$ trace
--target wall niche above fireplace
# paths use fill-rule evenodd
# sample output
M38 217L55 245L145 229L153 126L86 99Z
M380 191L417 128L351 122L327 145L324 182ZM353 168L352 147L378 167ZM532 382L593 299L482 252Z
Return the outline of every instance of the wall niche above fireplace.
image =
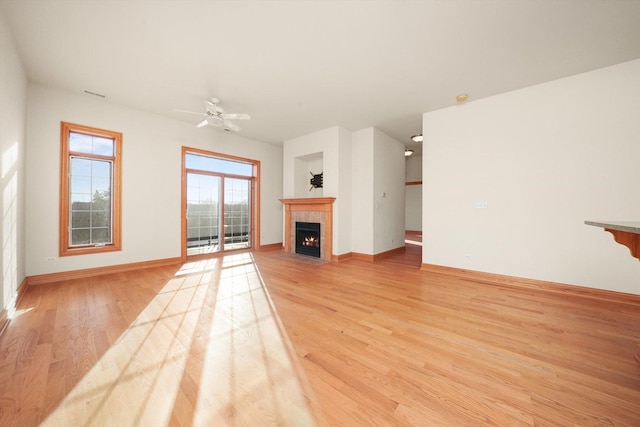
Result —
M323 186L319 184L319 186L311 184L311 179L316 179L316 176L323 177L323 153L321 152L311 154L298 157L296 157L294 163L294 172L295 176L294 187L294 193L295 197L308 198L315 198L323 196Z

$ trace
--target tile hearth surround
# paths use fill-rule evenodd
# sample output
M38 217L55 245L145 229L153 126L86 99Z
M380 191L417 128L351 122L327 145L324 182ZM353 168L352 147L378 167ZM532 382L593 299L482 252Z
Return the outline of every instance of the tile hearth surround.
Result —
M330 197L322 197L318 198L309 198L279 199L285 206L285 234L284 251L287 253L295 253L295 245L292 239L295 239L295 222L313 222L320 223L321 254L320 258L327 261L331 261L333 257L332 239L333 235L333 204L336 198Z

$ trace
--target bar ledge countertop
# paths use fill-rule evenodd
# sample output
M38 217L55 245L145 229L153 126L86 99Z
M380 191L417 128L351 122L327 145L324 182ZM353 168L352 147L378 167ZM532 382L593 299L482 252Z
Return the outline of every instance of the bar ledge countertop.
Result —
M584 224L588 225L600 227L608 229L627 232L635 234L640 234L640 221L609 221L605 222L599 221L600 222L592 221L585 221Z
M612 234L616 242L625 246L630 250L632 256L640 260L640 221L614 221L604 222L584 221L586 225L601 227L606 231ZM637 350L634 356L637 361L640 362L640 344L637 344Z

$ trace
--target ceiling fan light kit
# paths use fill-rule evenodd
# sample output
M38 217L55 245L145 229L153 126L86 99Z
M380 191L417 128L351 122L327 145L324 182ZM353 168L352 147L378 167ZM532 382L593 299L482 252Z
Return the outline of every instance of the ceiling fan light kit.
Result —
M250 120L251 118L249 114L241 113L225 113L223 108L219 106L219 99L215 98L211 98L211 100L204 100L205 108L205 112L197 112L182 110L175 110L175 111L184 113L200 115L205 118L195 126L199 128L209 125L216 127L224 127L224 130L237 132L242 128L230 120Z

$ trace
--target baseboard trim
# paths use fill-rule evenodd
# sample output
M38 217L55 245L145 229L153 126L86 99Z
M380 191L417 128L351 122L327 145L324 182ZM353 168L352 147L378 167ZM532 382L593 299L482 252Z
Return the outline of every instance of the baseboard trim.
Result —
M432 264L423 263L421 266L421 271L437 274L453 276L466 280L498 286L507 286L525 288L553 292L567 296L581 296L595 299L613 301L623 303L627 303L635 305L640 304L640 295L621 292L561 283L498 274Z
M374 255L354 252L352 253L351 254L351 259L354 260L368 262L374 262L375 258L374 259Z
M351 252L338 256L338 261L344 261L350 259L367 262L373 262L401 253L405 252L405 245L400 247L373 255L369 254L364 254L355 252Z
M6 329L10 321L7 309L3 309L0 313L0 336L2 336Z
M4 333L11 320L9 313L15 311L24 295L26 291L27 287L27 282L25 277L21 283L18 288L14 299L10 302L10 306L1 310L0 315L0 337Z
M394 255L403 253L407 250L406 249L404 245L403 246L380 253L374 255L374 261L377 261Z
M276 243L264 245L260 245L258 249L259 251L263 251L282 250L283 248L283 243L281 242L277 243Z
M348 253L337 255L332 255L332 257L331 261L336 262L343 262L352 259L353 254L352 252L348 252Z
M174 265L183 263L180 257L174 258L170 258L132 263L109 266L92 268L77 270L29 276L25 279L28 285L38 285L76 279L93 277L108 274L126 272L141 269Z

